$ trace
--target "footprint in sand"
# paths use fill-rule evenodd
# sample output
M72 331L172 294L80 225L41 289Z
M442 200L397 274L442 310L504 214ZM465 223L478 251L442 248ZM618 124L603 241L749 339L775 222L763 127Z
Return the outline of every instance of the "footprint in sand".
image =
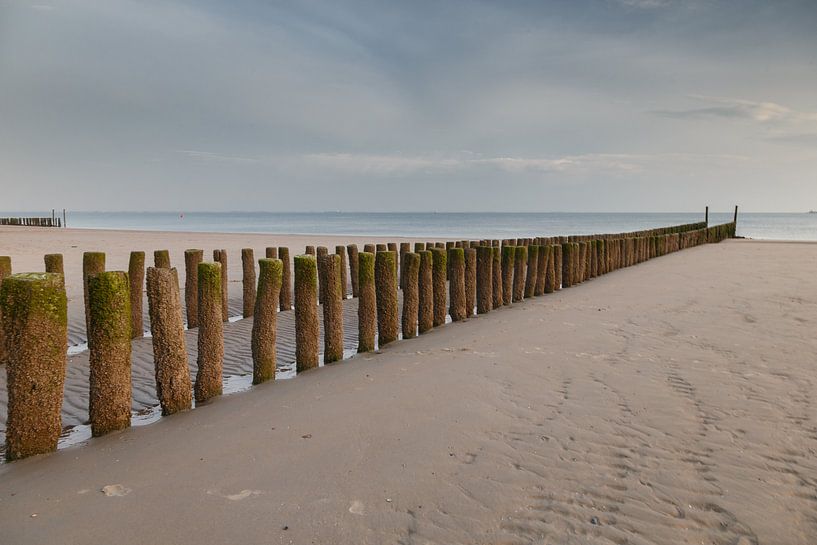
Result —
M355 499L351 504L349 508L349 512L353 514L362 516L366 514L365 511L365 507L363 503Z
M238 501L243 500L250 497L263 494L263 491L257 490L252 490L246 489L234 494L223 494L218 491L210 490L206 491L208 495L218 496L227 499L231 501Z

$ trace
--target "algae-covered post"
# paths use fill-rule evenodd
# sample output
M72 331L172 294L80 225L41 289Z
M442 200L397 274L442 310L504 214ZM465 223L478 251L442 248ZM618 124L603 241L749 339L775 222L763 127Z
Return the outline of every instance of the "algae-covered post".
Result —
M538 257L536 266L537 268L536 283L534 293L535 296L540 296L545 294L545 286L547 279L547 271L548 263L551 258L551 247L548 245L540 245L538 249Z
M340 268L339 273L340 287L341 299L345 300L348 292L347 269L346 247L342 245L336 245L334 253L340 256Z
M514 261L513 303L514 302L522 301L524 299L527 274L527 253L528 247L524 246L518 246L515 248Z
M12 274L11 260L10 256L0 256L0 288L2 288L2 284L5 278L6 278ZM0 307L0 365L4 364L6 356L6 348L4 338L2 323L2 307Z
M242 314L244 318L248 318L252 316L255 308L256 292L256 277L254 253L253 249L249 248L245 248L241 250L242 260L242 299L243 305Z
M154 250L154 266L157 268L170 268L170 261L169 250Z
M221 283L221 305L222 321L227 322L229 318L229 310L228 306L229 302L228 277L228 261L226 249L214 250L214 261L220 263L221 267L220 271Z
M418 332L421 334L433 328L434 310L433 266L433 253L428 250L423 250L417 253L420 257L418 276Z
M192 405L192 387L186 351L184 329L182 318L180 295L178 289L178 281L175 269L164 269L148 268L146 282L155 371L157 397L162 408L162 414L167 415L190 409Z
M399 275L398 279L399 285L401 290L404 289L404 285L402 275L403 259L405 254L411 252L411 247L410 243L406 242L401 242L400 244L398 269Z
M379 251L375 258L375 272L378 336L378 344L381 348L385 345L398 339L398 305L395 269L396 251Z
M358 306L358 352L367 352L375 349L375 339L377 324L376 292L375 283L375 255L370 252L357 252L359 297Z
M278 256L282 263L282 277L280 294L279 307L279 311L288 311L292 309L292 293L291 270L291 265L289 251L288 247L278 247Z
M101 252L85 252L83 255L83 285L86 328L86 334L89 330L89 319L88 284L88 278L92 275L105 271L105 253Z
M443 248L436 247L432 250L433 254L432 262L433 278L433 295L434 303L433 326L436 327L444 325L447 312L446 304L447 300L446 291L446 281L447 261L446 250Z
M311 255L301 255L294 258L294 282L296 349L296 372L300 373L318 366L319 324L317 314L317 265L316 258Z
M224 344L222 312L221 305L223 300L222 293L222 278L223 266L218 263L199 263L198 268L198 346L197 369L194 391L196 402L202 402L222 394L222 386Z
M535 245L530 245L526 247L527 253L526 275L524 289L524 298L533 298L536 287L538 270L539 247Z
M512 245L504 245L502 248L502 258L501 262L502 276L502 283L503 305L510 305L513 299L514 283L514 268L516 247Z
M463 248L459 247L452 247L448 251L449 285L449 311L452 321L460 321L466 318L465 273L465 261Z
M185 261L185 305L188 328L196 328L198 325L198 264L203 261L203 250L197 249L188 249L184 251Z
M561 258L562 262L561 273L561 287L566 288L572 286L573 269L574 265L573 260L574 260L573 243L563 243L561 246Z
M324 363L331 363L343 359L343 311L341 289L341 256L337 254L329 254L322 257L325 277L323 314L324 328Z
M142 251L132 251L130 254L128 271L130 304L131 316L131 334L132 338L142 338L144 335L143 318L143 296L145 281L145 253Z
M255 305L251 336L251 347L253 363L253 384L259 384L268 380L274 380L276 371L276 311L279 301L282 282L282 262L278 259L267 258L259 260L259 269L257 295Z
M321 305L324 301L324 286L327 281L325 271L325 260L323 259L328 253L328 249L322 246L318 246L316 255L318 275L318 300Z
M493 249L489 246L478 246L476 249L477 254L476 258L477 262L476 267L476 298L477 314L483 314L492 310L493 302L492 298L493 296Z
M359 296L359 284L358 261L358 248L356 244L347 244L347 250L349 266L349 271L352 288L352 294L355 299Z
M6 363L8 402L5 437L6 443L6 459L12 460L56 450L61 430L61 411L66 365L67 337L67 302L63 276L51 273L24 273L5 277L0 286L0 310L4 340L7 348Z
M470 317L474 315L476 303L477 263L477 249L469 246L464 247L465 261L465 295L466 317Z
M418 281L421 256L417 253L405 252L402 257L402 274L401 278L403 283L403 298L402 321L401 320L403 340L415 337L417 333L419 309L419 292Z
M129 283L127 275L124 271L110 271L90 276L88 281L89 293L90 320L89 339L89 417L92 433L96 437L131 426L131 337Z
M45 254L44 259L45 272L52 273L60 274L64 275L64 271L63 256L62 254L57 253L55 254Z
M491 264L492 284L492 295L492 309L497 309L504 305L503 288L502 255L502 249L498 244L494 245L492 242L491 250L492 266Z

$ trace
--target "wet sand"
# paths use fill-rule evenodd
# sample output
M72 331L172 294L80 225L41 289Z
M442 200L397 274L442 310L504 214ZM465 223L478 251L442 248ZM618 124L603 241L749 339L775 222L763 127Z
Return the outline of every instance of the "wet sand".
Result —
M807 544L817 535L817 405L812 401L817 383L815 323L817 316L817 245L729 241L674 253L567 289L391 345L382 351L224 397L192 411L44 456L0 466L0 524L4 543L22 543L130 543L626 543Z

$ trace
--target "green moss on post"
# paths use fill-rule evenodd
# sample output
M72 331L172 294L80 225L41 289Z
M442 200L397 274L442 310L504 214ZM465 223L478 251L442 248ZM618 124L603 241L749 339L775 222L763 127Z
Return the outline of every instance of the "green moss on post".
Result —
M543 294L548 294L553 293L556 289L556 284L557 280L556 273L556 246L552 245L543 246L545 253L545 277L543 289Z
M101 252L85 252L83 255L83 285L86 325L86 335L89 331L90 327L89 322L90 312L88 300L88 277L105 271L105 253Z
M419 309L419 286L418 282L421 257L418 253L407 252L402 255L402 274L401 278L403 281L403 304L401 325L403 339L409 339L417 336Z
M526 247L527 255L526 276L524 290L524 298L532 298L536 290L536 286L538 278L538 273L539 247L535 245L530 245Z
M453 322L464 320L466 317L465 274L465 260L463 248L453 247L448 249L449 287L449 313Z
M282 281L282 262L278 259L268 259L259 259L259 269L257 293L254 312L251 337L251 347L253 363L253 384L259 384L266 381L275 379L276 367L276 310L279 304Z
M563 243L561 247L562 266L561 285L564 289L572 286L573 271L574 265L574 248L573 243Z
M45 254L44 259L45 272L51 273L60 274L64 275L63 255L58 253L56 254Z
M311 255L301 255L294 258L295 327L296 331L296 372L300 373L318 366L319 324L317 314L317 262L315 257Z
M318 246L316 255L318 271L318 300L322 305L324 301L324 286L327 281L325 273L325 258L328 254L328 249L322 246Z
M221 265L220 273L221 281L221 305L222 321L227 322L229 319L229 300L228 267L228 259L226 249L222 249L218 250L214 250L214 261Z
M476 300L477 314L483 314L491 311L493 307L493 249L489 246L478 246L476 249Z
M191 409L193 400L193 387L190 381L190 372L187 366L187 350L185 346L181 301L179 294L179 283L176 269L159 269L149 267L147 273L148 312L150 316L150 329L153 345L153 358L156 370L156 395L162 408L162 414L166 415ZM143 265L145 255L141 253Z
M282 278L280 294L279 307L280 312L292 310L292 292L291 269L291 262L288 247L278 247L278 256L282 263Z
M61 411L66 364L67 338L67 302L63 276L51 273L25 273L5 277L0 286L0 311L7 352L6 360L8 407L5 438L7 460L13 460L56 450L61 428ZM8 262L1 267L8 269Z
M88 281L90 317L89 344L89 381L90 385L89 416L93 436L99 436L129 427L131 415L131 337L129 283L127 274L122 271L112 271L90 276Z
M375 274L378 334L378 344L380 348L398 339L398 310L397 287L395 271L395 264L397 256L395 251L379 251L375 258Z
M337 245L335 248L335 254L340 256L340 266L339 275L341 299L345 300L348 293L348 288L347 271L348 271L345 246Z
M433 320L433 326L438 327L445 324L447 311L446 304L447 300L446 289L446 281L447 261L446 250L443 248L436 247L432 250L433 254L432 265L434 309Z
M514 268L516 247L512 245L502 246L502 258L501 262L502 274L502 283L503 305L510 305L513 299L514 283Z
M492 244L491 250L492 264L492 309L497 309L504 305L503 288L502 247L501 246Z
M359 254L357 244L350 244L346 246L348 258L350 281L351 279L352 294L353 298L359 298L359 262L358 264Z
M171 268L169 250L154 250L154 266L157 268Z
M537 269L536 282L534 292L534 296L540 296L545 294L545 286L547 278L547 267L551 252L550 246L546 245L540 245L538 248L538 258L536 264Z
M433 328L434 314L433 265L433 252L426 250L418 252L420 260L419 262L418 279L418 332L421 334Z
M358 266L358 286L359 290L358 313L358 353L367 352L375 350L375 342L377 323L376 290L374 277L375 273L375 255L370 252L359 252L357 256Z
M184 251L185 261L185 305L188 328L192 329L198 327L198 264L203 261L203 250L195 249L188 249Z
M324 363L330 363L343 360L343 306L341 292L341 256L336 254L323 255L324 271L326 279L324 290L323 316L324 326Z
M476 248L471 248L469 242L469 246L464 247L465 261L465 295L466 317L470 317L474 315L476 303L477 264L477 252Z
M224 342L222 312L222 265L218 263L199 263L198 268L198 343L197 372L194 387L195 399L197 403L204 402L213 397L221 395L223 390L223 368Z
M249 248L245 248L241 250L242 260L242 314L244 318L252 317L254 312L256 296L256 277L254 253L253 249Z
M515 248L514 261L513 301L514 302L518 302L524 299L527 274L527 252L528 248L524 246L518 246Z
M12 274L11 260L10 256L0 256L0 290L2 287L3 280ZM6 360L6 350L2 325L2 310L0 307L0 365L4 364Z

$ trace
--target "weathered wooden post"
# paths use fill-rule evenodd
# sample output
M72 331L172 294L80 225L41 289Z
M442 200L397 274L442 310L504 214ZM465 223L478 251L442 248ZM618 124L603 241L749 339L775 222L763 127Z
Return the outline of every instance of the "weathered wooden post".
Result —
M527 253L528 247L522 246L518 246L515 248L514 259L514 270L513 293L513 302L518 302L524 300L526 278L527 276Z
M337 254L328 254L321 257L326 281L324 291L323 313L324 331L324 363L328 364L343 359L343 306L341 292L341 256Z
M709 206L706 206L705 209L705 225L707 229L709 226Z
M242 260L242 301L243 305L242 312L242 317L247 318L252 317L255 308L256 292L256 278L254 252L252 248L245 248L241 250Z
M192 329L198 327L198 264L203 261L203 250L197 249L188 249L184 251L185 261L185 294L184 294L187 323L188 328Z
M377 324L377 310L375 280L375 255L370 252L358 252L357 256L358 268L358 287L359 291L358 302L358 353L368 352L375 349L375 340Z
M185 345L181 305L178 290L178 283L175 269L159 269L150 267L146 278L149 313L156 374L156 385L157 395L165 415L191 408L192 394ZM145 254L139 251L143 263Z
M492 309L497 309L504 305L502 254L502 248L498 244L491 247L492 265Z
M253 384L259 384L266 381L275 379L276 367L276 310L279 304L282 281L282 262L278 259L268 258L259 260L259 269L257 295L255 305L251 336L251 347L253 362Z
M8 409L5 437L6 459L13 460L56 450L61 430L61 411L66 364L67 338L67 302L63 276L52 273L24 273L5 277L0 285L0 308L4 345L7 350L5 360L7 377Z
M308 244L305 248L305 255L309 255L316 256L316 253L315 246L309 245Z
M2 287L3 280L12 274L11 260L10 256L0 256L0 290ZM6 348L4 338L2 323L2 306L0 306L0 365L3 365L6 359Z
M545 294L545 285L547 281L547 274L548 262L552 259L551 254L551 247L547 245L540 245L538 249L538 258L536 262L537 272L534 293L535 296L540 296Z
M199 403L222 394L223 386L223 367L224 345L222 310L222 278L223 266L219 263L199 263L198 268L198 341L197 372L194 387L195 401Z
M364 251L368 253L370 253L374 256L378 250L376 245L374 244L365 244L364 247Z
M90 276L88 280L90 317L89 342L89 382L90 386L89 405L89 417L93 437L99 436L129 427L131 416L131 338L129 283L127 275L124 271L111 271Z
M446 303L447 301L446 290L447 257L445 248L436 247L432 250L433 254L432 260L434 309L433 322L433 327L444 326L447 312Z
M347 249L352 290L352 294L354 298L359 297L359 283L358 260L358 249L356 244L348 244Z
M378 332L378 344L380 348L389 343L398 339L398 307L395 262L397 258L396 251L381 251L376 254L375 263L375 274Z
M221 305L222 321L227 322L229 318L229 311L228 266L227 252L226 249L214 250L214 262L220 263L221 267L220 273L221 283Z
M266 247L265 250L265 255L266 259L278 259L278 248L276 247ZM278 303L276 301L276 307Z
M562 269L561 286L564 288L572 286L572 280L574 264L573 261L574 260L573 243L564 243L562 246Z
M501 264L502 272L502 283L503 305L510 305L513 299L514 287L514 273L515 255L516 247L512 245L506 245L502 247L502 260Z
M311 255L301 255L294 258L294 283L296 339L296 372L300 373L318 366L319 325L317 315L317 265L315 257Z
M56 254L46 254L44 257L45 272L52 273L60 274L64 275L63 255L58 253Z
M466 317L470 317L474 315L476 303L477 263L477 249L469 247L464 247L465 263L465 299Z
M143 297L145 282L145 253L142 251L134 251L130 253L128 271L130 306L130 331L133 339L144 337L143 316Z
M537 281L539 253L539 247L535 245L530 245L526 247L527 254L526 275L523 293L525 298L532 298L535 292Z
M401 278L403 282L403 304L401 325L403 339L409 339L415 337L417 333L419 306L419 291L418 280L420 264L420 254L409 252L404 252L402 256L402 274Z
M423 250L417 253L420 257L418 277L418 299L419 303L418 318L418 332L421 334L433 328L434 312L433 253L428 250Z
M323 293L324 295L324 286L327 281L325 271L325 260L323 259L328 253L328 249L320 245L317 249L316 259L317 257L318 283L318 300L322 305L324 301Z
M459 247L453 247L448 250L449 278L449 311L452 321L460 321L466 318L465 271L465 261L463 249Z
M402 277L403 258L405 254L410 252L411 248L410 243L406 242L401 242L399 246L399 258L398 269L399 275L398 280L401 291L404 289L404 285Z
M282 278L280 294L279 309L281 311L288 311L292 309L292 296L291 265L289 251L288 247L278 247L278 256L282 263Z
M476 267L477 271L476 277L477 305L477 314L483 314L491 311L493 306L493 249L489 246L479 246L476 248L477 256L477 263Z
M340 265L339 275L341 299L344 300L347 298L348 289L347 274L347 270L346 248L342 245L336 245L335 250L335 254L340 256Z
M101 252L84 252L83 257L83 284L86 326L86 335L89 330L90 324L88 296L88 278L92 275L105 271L105 253Z
M171 268L169 250L154 250L154 266L157 268Z

